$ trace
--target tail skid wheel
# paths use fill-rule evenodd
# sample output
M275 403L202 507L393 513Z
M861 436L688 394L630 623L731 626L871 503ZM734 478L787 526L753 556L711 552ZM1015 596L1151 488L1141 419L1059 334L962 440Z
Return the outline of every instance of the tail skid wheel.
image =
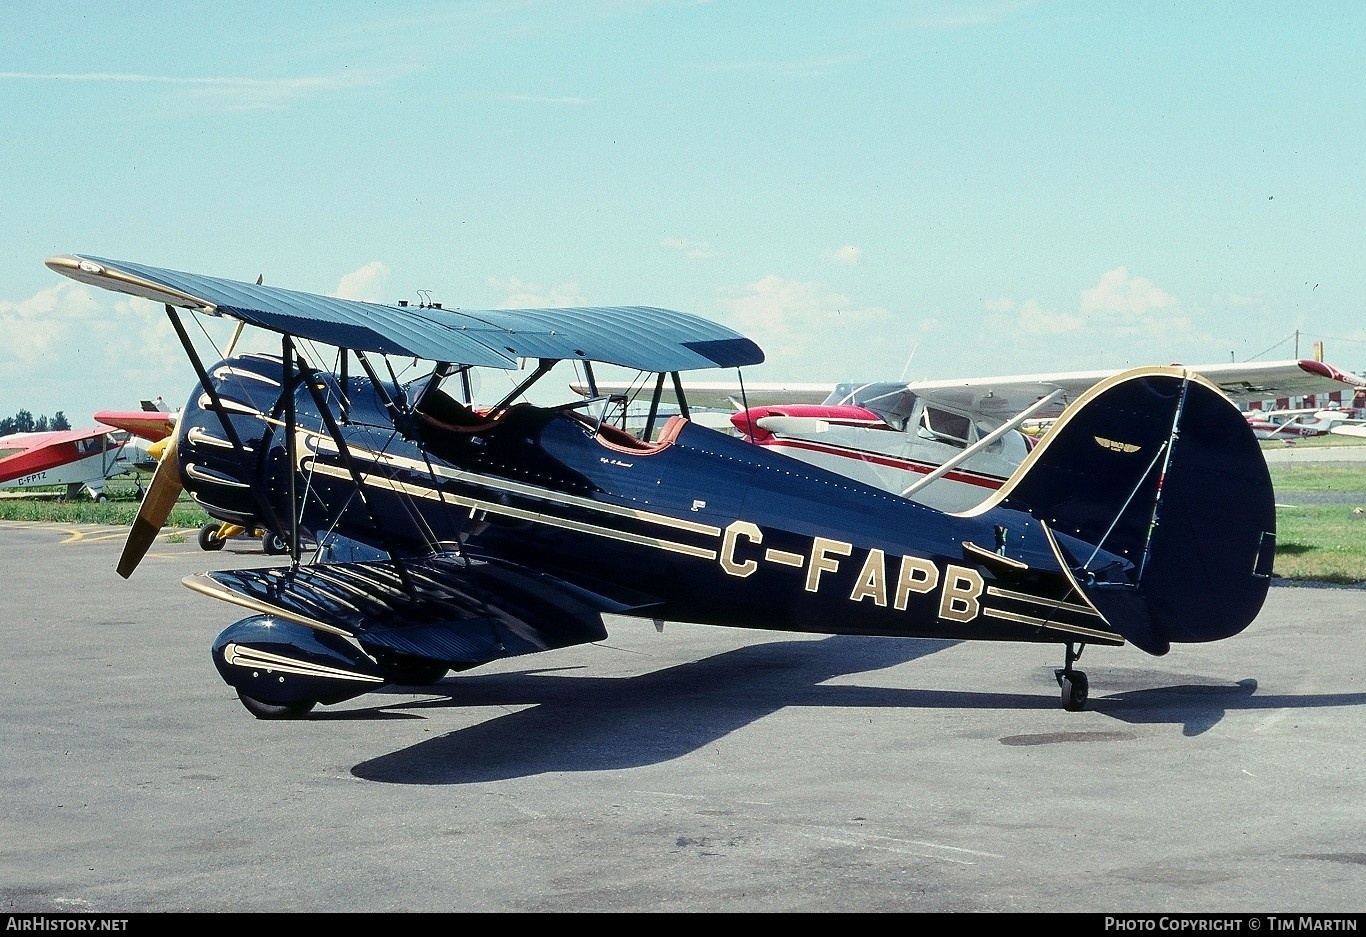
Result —
M1088 680L1086 674L1080 671L1068 671L1058 670L1056 674L1060 686L1062 703L1065 710L1075 712L1084 710L1088 697Z
M1085 708L1089 691L1089 686L1086 673L1073 669L1073 663L1080 658L1085 645L1076 645L1069 643L1066 648L1065 667L1054 672L1061 691L1061 698L1064 709L1071 712L1081 711Z

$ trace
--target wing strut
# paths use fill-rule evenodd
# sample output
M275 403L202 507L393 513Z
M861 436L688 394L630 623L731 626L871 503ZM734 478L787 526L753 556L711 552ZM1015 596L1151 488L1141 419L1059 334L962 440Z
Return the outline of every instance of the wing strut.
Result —
M320 414L327 432L337 447L340 460L350 476L359 499L381 539L407 592L411 597L416 598L416 592L406 569L369 501L361 476L353 460L348 446L334 418L330 407L322 396L315 379L316 371L301 362L299 372ZM291 466L295 464L291 453ZM291 479L295 473L291 470Z
M290 508L289 527L290 553L293 566L298 566L300 559L299 526L300 505L297 495L298 456L297 448L295 395L293 391L293 373L296 369L296 351L290 335L282 332L281 341L283 372L282 384L285 391L285 426L287 463L289 467L288 478L288 492ZM311 387L311 382L304 378L304 383Z
M533 374L520 383L497 404L489 413L489 417L493 418L510 406L512 402L528 388L553 368L556 363L556 359L540 359L538 365Z
M666 373L660 372L657 377L645 426L641 436L642 440L649 442L652 437L654 425L658 415L658 410L661 399Z
M225 432L236 449L240 452L244 449L243 445L224 409L221 400L214 387L201 360L196 352L182 323L171 305L166 304L164 308L191 363L200 381L201 386L210 398L211 404Z
M385 407L390 413L396 427L407 437L411 438L414 429L410 415L401 408L390 395L367 357L363 352L357 351L356 355L366 373L380 397Z
M676 398L680 408L681 415L685 418L690 418L689 410L681 383L680 373L677 371L670 372Z
M339 348L340 357L339 368L339 401L341 418L344 423L349 420L349 371L348 366L350 352L345 348Z
M1059 388L1033 404L1011 419L953 457L943 463L936 469L903 490L900 495L907 497L946 474L975 454L1021 424L1034 413L1054 401L1065 392Z
M1138 572L1138 580L1141 584L1149 559L1153 536L1160 522L1159 512L1162 501L1163 489L1174 450L1179 441L1182 417L1190 384L1190 377L1188 372L1181 385L1181 391L1174 414L1169 438L1165 450L1165 455L1161 472L1158 477L1157 488L1154 495L1154 502L1150 521L1144 544L1143 553Z

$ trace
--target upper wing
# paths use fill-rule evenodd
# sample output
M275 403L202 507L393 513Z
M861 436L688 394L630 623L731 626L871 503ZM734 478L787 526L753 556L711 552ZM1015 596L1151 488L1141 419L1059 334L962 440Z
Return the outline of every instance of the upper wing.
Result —
M1064 390L1064 403L1068 403L1097 383L1120 372L1116 369L910 382L907 389L926 399L945 405L1003 418L1014 416L1038 400L1058 389ZM1366 387L1366 381L1321 362L1310 360L1288 360L1262 363L1255 362L1210 364L1190 368L1216 385L1236 403L1341 391L1349 394Z
M514 369L521 358L588 359L648 371L671 371L742 366L761 362L764 354L753 341L717 323L682 312L643 306L464 311L368 303L94 257L70 255L49 258L47 267L81 282L208 314L229 316L266 329L345 348L472 365Z

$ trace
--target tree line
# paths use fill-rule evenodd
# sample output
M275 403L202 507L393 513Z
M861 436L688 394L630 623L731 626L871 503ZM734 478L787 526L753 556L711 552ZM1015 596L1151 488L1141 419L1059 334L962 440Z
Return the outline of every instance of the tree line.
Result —
M13 433L44 432L68 430L72 428L63 411L58 411L50 418L45 415L40 415L36 419L30 411L22 409L12 417L0 419L0 436L6 436Z

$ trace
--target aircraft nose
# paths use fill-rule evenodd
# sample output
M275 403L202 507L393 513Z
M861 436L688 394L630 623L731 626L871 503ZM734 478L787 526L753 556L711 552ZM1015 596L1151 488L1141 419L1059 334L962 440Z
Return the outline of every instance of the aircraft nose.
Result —
M761 426L760 421L770 413L769 408L761 407L755 407L732 414L729 419L732 424L742 437L746 437L758 443L763 443L773 438L773 433Z

